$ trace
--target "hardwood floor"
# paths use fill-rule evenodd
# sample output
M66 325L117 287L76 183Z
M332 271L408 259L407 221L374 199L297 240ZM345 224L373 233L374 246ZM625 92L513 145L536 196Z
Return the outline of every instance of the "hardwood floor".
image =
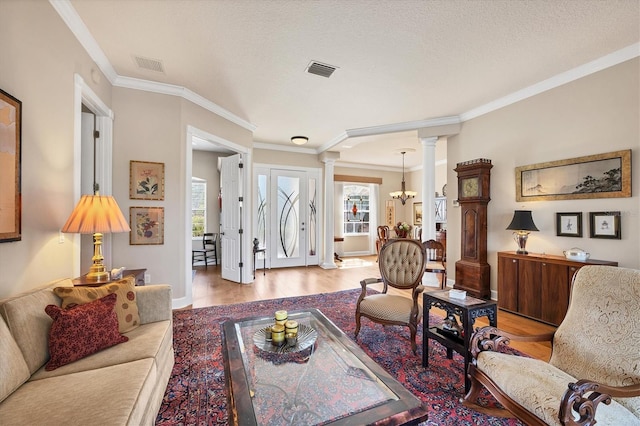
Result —
M375 261L375 256L366 256L358 258L344 258L344 262L338 262L338 269L327 270L317 266L271 269L265 271L258 269L253 284L240 284L221 279L219 266L210 266L205 270L204 266L195 266L196 274L193 286L193 308L239 303L252 301L321 293L360 288L359 280L372 277L379 277L378 265ZM498 327L514 334L536 334L554 331L554 327L500 310L498 314ZM547 361L551 353L550 343L528 343L512 342L513 347L533 357ZM489 325L485 319L478 319L476 326ZM444 317L444 311L436 310L433 312Z

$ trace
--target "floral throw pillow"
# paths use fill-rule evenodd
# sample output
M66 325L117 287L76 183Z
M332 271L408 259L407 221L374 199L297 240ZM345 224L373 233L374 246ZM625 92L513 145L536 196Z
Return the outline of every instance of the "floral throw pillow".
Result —
M115 310L118 320L120 333L125 333L132 330L140 325L140 320L136 297L134 276L128 276L115 282L97 287L86 287L82 286L72 287L58 287L54 288L54 293L62 299L62 308L67 308L94 301L109 294L115 293L117 296L117 301L115 306Z
M50 359L45 366L45 370L50 371L83 358L101 350L129 340L126 336L120 334L118 328L118 322L114 309L117 298L116 294L110 294L100 299L65 310L55 305L48 305L44 310L53 320L49 334L49 345Z

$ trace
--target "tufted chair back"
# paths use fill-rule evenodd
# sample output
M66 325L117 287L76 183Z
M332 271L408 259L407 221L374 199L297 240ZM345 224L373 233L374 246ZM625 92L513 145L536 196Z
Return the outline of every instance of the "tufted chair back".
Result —
M422 314L418 304L418 298L423 290L421 283L425 268L426 257L424 248L420 242L416 240L399 238L388 241L380 250L379 259L380 278L369 278L361 281L362 291L356 304L356 326L355 335L357 339L361 324L361 317L365 317L375 322L388 325L400 325L409 327L412 349L415 354L417 347L415 342L417 327ZM382 293L368 294L367 289L369 285L382 283ZM388 294L389 286L398 289L394 294Z
M379 267L382 279L385 284L400 289L410 289L421 283L423 273L426 259L425 252L420 242L408 239L394 239L382 247L379 258Z

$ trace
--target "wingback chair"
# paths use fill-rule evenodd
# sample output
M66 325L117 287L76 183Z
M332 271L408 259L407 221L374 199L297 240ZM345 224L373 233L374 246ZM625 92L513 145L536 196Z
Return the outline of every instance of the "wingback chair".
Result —
M418 299L423 290L421 283L424 272L426 259L424 247L419 241L408 239L393 239L382 246L379 256L379 267L381 278L370 278L360 281L362 291L357 302L355 318L356 322L355 337L357 338L361 325L361 317L366 317L372 321L386 325L396 325L407 326L410 331L412 349L415 355L417 350L416 339L417 327L423 313L418 304ZM383 282L382 293L367 295L367 287L372 284ZM389 287L404 291L406 295L388 293Z
M609 266L583 266L574 276L569 307L566 316L555 332L539 336L516 336L491 327L479 328L470 339L472 360L468 373L472 386L464 399L464 405L489 414L515 416L528 425L594 425L640 425L640 271ZM549 362L498 352L511 340L537 341L552 340L552 352ZM476 402L483 385L508 412L479 406Z

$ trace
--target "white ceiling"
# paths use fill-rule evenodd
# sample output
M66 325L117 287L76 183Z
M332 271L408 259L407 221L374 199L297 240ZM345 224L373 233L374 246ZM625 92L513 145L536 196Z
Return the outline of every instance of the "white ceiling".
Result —
M416 148L416 154L405 159L409 169L421 163L420 144L415 130L381 135L346 137L358 133L373 134L394 129L414 128L441 118L465 119L497 106L518 94L535 93L540 82L575 75L575 68L588 70L593 61L624 49L624 58L638 56L640 37L640 0L532 0L524 1L502 0L296 0L126 0L50 0L72 6L84 24L117 75L185 87L255 126L254 142L295 148L288 140L296 134L310 137L304 148L340 150L343 162L400 167L401 155L392 155L398 148ZM306 73L304 69L314 60L340 67L329 79ZM162 61L164 73L138 68L134 56Z

